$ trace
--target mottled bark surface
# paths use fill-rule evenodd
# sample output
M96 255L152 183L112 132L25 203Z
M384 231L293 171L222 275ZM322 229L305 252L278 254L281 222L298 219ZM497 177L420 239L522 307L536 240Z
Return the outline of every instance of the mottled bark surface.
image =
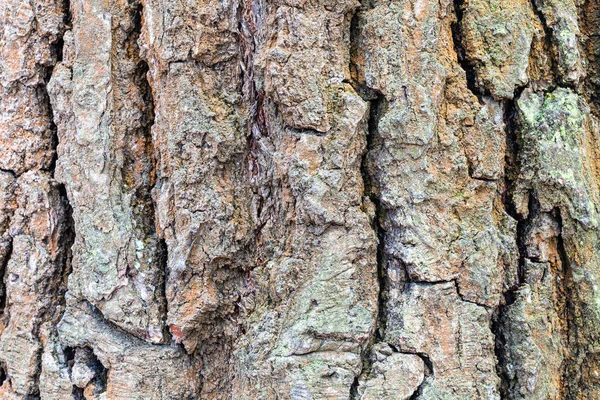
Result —
M600 31L600 8L596 2L579 0L97 0L1 0L0 13L0 399L346 399L350 400L401 399L600 399Z

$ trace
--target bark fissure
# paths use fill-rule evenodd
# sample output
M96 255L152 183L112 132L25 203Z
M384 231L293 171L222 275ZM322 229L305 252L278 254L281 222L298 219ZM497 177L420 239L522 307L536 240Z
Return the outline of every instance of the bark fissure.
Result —
M350 389L350 399L360 399L359 392L359 377L364 374L368 374L371 368L369 357L374 345L384 341L385 333L386 296L385 292L386 288L385 280L387 275L384 259L385 233L381 223L382 214L384 210L380 203L379 199L374 190L371 176L367 166L367 159L368 153L374 141L380 117L384 111L386 100L382 94L376 92L376 98L364 99L369 101L369 117L367 123L366 145L361 162L361 172L364 188L363 201L370 201L374 206L374 213L372 217L371 226L377 237L377 252L376 256L377 264L378 292L377 317L374 334L361 356L362 360L361 373L355 377L354 381ZM351 28L352 32L356 28L353 22ZM356 39L353 37L351 43L353 47ZM356 13L351 21L356 20Z
M434 372L433 365L428 355L423 353L404 353L407 354L414 354L418 356L423 362L426 368L424 377L422 381L411 396L410 395L410 400L417 400L422 397L423 391L429 380L434 379Z
M4 315L6 304L6 291L5 284L7 277L6 275L7 267L11 257L13 248L12 243L12 238L9 237L6 246L5 251L4 249L5 254L1 264L0 265L0 277L2 278L0 282L0 315Z
M579 334L577 325L574 321L577 312L575 303L577 299L574 288L573 273L565 246L563 235L564 227L560 208L555 208L552 213L558 225L557 250L561 266L560 275L558 277L562 283L561 292L561 305L564 311L562 317L566 326L564 333L566 337L565 359L562 366L562 381L563 383L562 394L564 398L577 398L577 387L585 384L584 379L581 373L581 369L576 367L580 354L580 350L576 344L579 338Z
M381 204L379 199L374 190L372 182L374 178L370 176L367 166L367 155L373 144L376 134L379 121L382 115L385 111L386 103L385 97L378 92L376 99L371 99L369 108L370 112L367 126L368 130L365 153L362 158L361 171L365 188L365 194L375 206L375 214L372 221L372 227L378 239L377 254L377 271L379 287L378 304L378 315L375 335L375 342L381 342L385 335L385 328L386 324L385 317L386 297L385 293L386 289L385 281L387 273L384 259L385 235L385 231L382 225L383 214L385 211Z
M462 25L465 4L465 0L453 0L453 8L455 16L455 21L451 24L453 44L458 64L462 69L464 71L467 85L467 87L472 94L476 96L480 104L483 104L483 96L489 96L489 91L483 90L477 86L477 75L474 67L468 62L466 51L462 41Z
M544 13L540 9L538 2L540 0L530 0L531 6L536 17L539 21L542 26L544 33L544 42L546 50L551 53L549 59L551 63L551 70L554 75L555 81L551 83L559 87L564 86L564 82L559 79L560 75L558 69L558 64L556 52L556 47L553 41L554 34L547 22ZM574 85L566 85L574 88Z

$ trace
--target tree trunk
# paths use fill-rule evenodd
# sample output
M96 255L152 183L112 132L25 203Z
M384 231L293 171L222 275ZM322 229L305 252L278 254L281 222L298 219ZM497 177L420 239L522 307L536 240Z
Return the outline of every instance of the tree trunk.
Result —
M2 0L0 7L0 282L0 398L5 399L456 399L600 399L600 55L600 5L590 0L215 0Z

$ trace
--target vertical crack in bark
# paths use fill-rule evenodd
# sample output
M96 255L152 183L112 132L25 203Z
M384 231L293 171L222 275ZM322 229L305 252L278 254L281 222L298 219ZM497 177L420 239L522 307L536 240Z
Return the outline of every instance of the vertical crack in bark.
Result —
M538 6L537 0L531 0L531 6L534 13L537 18L542 26L544 33L544 44L546 52L548 52L551 68L552 74L554 74L554 78L552 83L557 86L570 87L574 88L573 85L569 85L563 86L560 81L560 75L558 69L558 58L556 49L552 39L553 38L553 34L552 30L549 26L543 13Z
M350 389L350 399L359 399L359 378L362 373L369 372L371 367L369 355L374 344L380 343L384 340L386 324L386 288L385 279L386 275L384 257L385 233L381 221L383 217L384 210L381 204L373 186L373 180L368 165L368 156L376 137L379 121L387 106L387 101L382 93L378 93L371 89L358 83L358 67L355 63L358 51L360 30L359 23L359 13L365 9L368 9L371 5L367 3L353 13L350 23L350 63L351 83L357 92L364 100L369 102L369 114L367 125L366 143L360 167L364 188L364 198L372 202L375 208L373 218L371 222L372 228L377 237L377 250L376 254L377 266L377 276L379 291L377 309L377 317L374 335L362 355L362 371L355 379Z
M377 254L377 270L379 287L378 310L378 314L375 338L375 342L381 342L385 336L386 322L386 313L385 309L386 299L386 286L385 279L386 275L384 255L385 237L385 231L382 225L381 221L383 217L384 210L378 197L373 190L372 178L369 173L367 165L368 150L372 147L375 138L378 124L386 105L386 98L381 94L377 94L377 97L370 102L368 126L367 144L361 167L365 189L365 193L375 206L375 214L372 224L378 239Z
M0 316L4 315L4 311L6 304L6 288L4 283L6 279L6 273L8 264L11 257L13 248L12 243L12 238L8 236L8 241L6 244L5 256L3 262L0 266Z
M169 304L166 298L166 291L168 268L168 248L165 239L160 238L158 241L157 250L158 254L157 261L160 271L162 271L161 290L161 294L164 307L163 320L165 324L163 331L165 338L165 342L169 343L173 342L173 337L168 325L166 322L169 309L168 308ZM179 344L182 348L183 348L183 344Z
M75 225L73 217L73 210L69 202L65 186L62 183L58 188L65 214L65 233L62 239L65 255L61 263L61 269L62 283L58 293L60 293L59 300L61 307L61 313L53 318L54 325L58 323L66 306L65 296L67 289L68 278L72 271L72 247L75 241L76 232L75 231Z
M583 384L580 367L576 362L579 357L577 346L578 337L577 326L573 321L576 311L574 300L575 294L573 291L574 283L570 263L564 242L563 233L564 228L561 211L558 207L553 210L554 217L558 225L557 250L560 259L561 267L561 277L560 282L562 282L561 295L561 303L564 308L564 312L563 317L566 324L566 349L567 353L563 361L562 370L563 392L564 398L568 398L575 397L577 387Z
M502 202L504 206L504 211L515 220L517 221L517 235L516 239L519 252L518 256L519 260L518 271L518 285L522 283L524 274L523 267L525 252L523 241L523 229L525 221L518 213L512 199L512 191L517 181L521 169L520 160L520 147L518 135L518 129L516 121L516 102L519 98L525 87L521 87L515 90L515 95L513 99L504 100L504 118L506 137L506 150L504 168L504 189L502 195ZM517 288L511 288L507 294L511 294Z
M1 388L7 378L6 369L6 367L2 364L4 363L0 363L0 386Z
M519 288L525 283L525 261L527 257L526 236L526 231L532 220L537 216L539 207L534 196L530 192L529 203L529 214L527 218L524 218L517 213L514 206L510 200L503 199L505 207L505 211L512 217L517 220L516 241L518 250L517 285L508 289L504 294L504 303L498 307L492 319L492 330L495 340L495 352L497 360L497 373L501 380L500 391L502 398L512 399L512 389L514 379L510 376L508 365L510 362L506 353L510 345L502 331L502 324L507 315L509 307L514 304L517 298ZM507 122L507 140L516 139L514 130L513 121L511 121L510 126ZM514 101L507 101L506 106L511 119L514 118ZM516 176L507 180L507 184L510 188L516 180ZM518 142L510 144L518 149ZM506 167L511 168L516 167L513 163ZM518 174L518 167L515 173ZM504 175L509 175L506 171ZM507 159L509 158L508 152Z
M507 362L504 352L506 346L505 339L501 332L501 320L505 315L509 306L515 302L517 289L524 282L524 262L525 252L523 240L523 230L525 222L518 214L512 199L512 190L517 180L520 171L519 144L516 120L516 101L520 96L525 87L519 87L515 92L514 98L505 100L503 105L504 109L504 115L506 150L504 164L504 186L501 198L505 213L517 221L516 242L518 251L517 280L517 285L509 288L504 293L504 304L500 304L493 315L491 326L491 330L495 340L495 353L497 361L497 373L501 381L500 392L503 398L508 398L508 388L510 380L506 367Z
M376 133L379 120L383 112L386 100L382 94L377 94L377 98L371 99L369 106L369 118L367 124L368 130L366 138L366 145L361 164L361 172L363 179L365 195L375 206L375 213L371 223L378 240L376 257L377 261L377 274L379 290L377 310L377 317L374 336L369 344L365 349L362 355L362 371L370 371L370 366L369 355L374 344L384 341L386 322L386 291L385 279L386 275L384 257L384 248L385 232L381 224L382 214L384 211L376 194L373 192L372 181L367 165L368 161L367 159L369 150L372 146ZM351 399L358 399L359 375L355 379L353 384L350 389Z
M519 213L513 201L513 193L522 168L521 163L522 139L519 135L516 111L516 103L526 87L520 87L515 92L514 100L505 100L506 152L504 174L504 191L502 196L505 212L517 221L516 240L518 252L517 281L515 286L509 288L504 294L505 301L497 309L492 319L492 332L495 337L495 350L497 361L497 371L501 381L501 398L513 399L519 397L518 380L513 371L515 360L511 352L516 344L509 341L505 331L512 316L508 312L517 300L524 301L520 291L528 285L534 291L541 291L535 284L543 285L544 277L538 282L532 282L532 272L527 270L528 265L546 263L551 270L544 272L544 276L550 272L558 285L555 289L556 301L553 307L558 308L558 313L566 325L562 333L566 335L567 353L573 340L570 337L574 328L571 322L574 308L571 290L572 282L570 267L562 236L563 228L561 210L557 207L549 213L542 212L539 202L534 191L530 191L527 206L528 213L526 217ZM536 254L536 249L532 247L532 229L538 228L543 214L549 215L558 225L558 233L556 237L556 251L559 256L560 270L553 268L556 261L539 259L531 254ZM566 354L561 367L563 371L562 382L571 382L569 369L573 358ZM562 386L563 398L568 398L568 387Z
M467 87L477 98L480 104L483 104L482 96L489 93L483 93L477 85L477 75L473 66L468 62L465 48L462 43L462 29L461 25L463 18L465 0L454 0L453 4L455 16L455 20L451 25L452 36L454 48L457 58L458 63L465 73L467 83Z
M152 135L152 127L155 121L155 104L151 86L148 80L149 67L145 59L141 57L138 42L142 29L143 4L139 1L132 10L133 30L127 34L126 44L130 49L130 57L138 63L133 79L136 85L140 90L142 97L143 105L141 125L138 134L143 143L143 155L146 159L147 164L140 167L147 176L142 177L143 184L139 184L135 189L134 202L134 216L138 218L147 236L156 240L156 267L161 273L160 289L157 294L162 313L164 323L163 334L167 342L171 342L172 336L166 323L168 304L166 297L167 265L168 257L168 248L164 239L158 237L156 225L156 205L152 195L157 179L158 162ZM126 142L124 149L124 181L134 182L135 164L143 162L135 152L137 143Z
M64 312L65 296L67 289L67 281L72 269L72 247L75 240L75 234L73 214L73 210L69 201L65 185L60 183L57 187L65 215L64 236L60 239L65 253L63 259L60 264L62 286L56 289L59 291L59 300L61 307ZM72 29L72 24L70 6L70 0L63 0L63 17L64 29L55 47L57 63L62 61L64 50L64 43L63 36L66 31ZM54 134L53 145L55 150L53 159L50 169L50 174L54 179L56 163L58 155L56 150L59 142L58 136L57 127L54 121L54 114L47 90L45 96ZM45 79L46 85L49 81L54 67L47 69L47 74ZM56 326L62 315L62 313L53 317L53 322Z
M257 32L255 17L251 0L240 0L237 10L239 43L241 55L240 72L241 89L245 101L249 106L249 116L246 127L247 145L247 167L248 181L250 182L256 203L256 216L255 237L257 252L257 263L266 263L261 252L262 247L261 232L266 222L263 218L263 207L266 202L262 194L258 177L262 176L261 166L258 160L258 144L261 138L269 136L264 107L264 90L256 88L254 65L254 58L256 50L255 36Z
M53 179L58 156L57 149L59 141L58 136L58 130L54 120L54 113L47 89L47 85L50 80L54 69L54 65L46 68L45 72L44 81L45 83L43 87L45 100L49 116L52 133L52 144L54 151L51 163L48 169ZM55 53L56 63L63 62L64 44L63 36L65 31L72 29L72 17L70 9L70 0L63 0L63 23L64 27L53 48Z

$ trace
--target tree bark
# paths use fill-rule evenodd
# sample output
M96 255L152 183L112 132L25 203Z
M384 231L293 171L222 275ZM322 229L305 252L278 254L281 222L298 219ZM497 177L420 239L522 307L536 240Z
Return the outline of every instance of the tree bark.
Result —
M600 399L600 95L600 6L591 0L102 0L4 0L0 5L0 310L0 398L5 399L433 399Z

